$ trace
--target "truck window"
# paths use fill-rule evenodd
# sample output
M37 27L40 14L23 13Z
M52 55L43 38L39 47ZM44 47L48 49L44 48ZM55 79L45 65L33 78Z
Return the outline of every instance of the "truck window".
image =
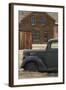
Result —
M52 42L51 45L52 50L53 49L58 48L58 42Z

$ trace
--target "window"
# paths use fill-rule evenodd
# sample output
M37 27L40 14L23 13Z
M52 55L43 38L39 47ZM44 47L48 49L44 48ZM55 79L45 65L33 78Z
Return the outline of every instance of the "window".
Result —
M32 16L31 19L32 26L33 24L34 26L36 22L35 17L36 16Z
M46 18L42 16L41 18L40 16L40 22L41 24L45 24L46 22Z
M43 31L45 30L36 31L38 30L32 30L32 43L35 44L43 44L48 42L48 36L49 38L48 34L48 31L47 30Z
M40 42L40 32L35 30L33 30L32 33L32 43L35 44L39 44Z
M51 43L51 48L53 49L58 48L58 42L55 42Z
M48 31L44 31L44 42L48 42Z

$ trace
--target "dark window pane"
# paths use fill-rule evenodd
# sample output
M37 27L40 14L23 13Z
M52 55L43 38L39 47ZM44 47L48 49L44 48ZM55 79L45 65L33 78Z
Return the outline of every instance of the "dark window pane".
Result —
M41 18L40 16L40 22L41 24L45 24L46 22L46 18L42 16Z
M32 16L31 19L32 26L33 25L35 24L35 16Z
M44 42L48 42L48 31L44 31Z

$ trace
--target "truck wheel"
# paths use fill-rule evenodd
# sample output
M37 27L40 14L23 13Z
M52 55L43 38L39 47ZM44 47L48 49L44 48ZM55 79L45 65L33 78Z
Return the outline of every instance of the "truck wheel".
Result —
M31 62L27 63L24 67L24 70L27 71L38 71L38 65L37 64L33 62Z

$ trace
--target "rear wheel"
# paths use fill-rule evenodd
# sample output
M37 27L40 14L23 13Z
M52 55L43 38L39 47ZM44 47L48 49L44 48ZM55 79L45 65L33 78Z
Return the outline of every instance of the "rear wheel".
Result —
M38 65L37 64L33 62L31 62L27 63L24 67L24 70L27 71L38 71Z

